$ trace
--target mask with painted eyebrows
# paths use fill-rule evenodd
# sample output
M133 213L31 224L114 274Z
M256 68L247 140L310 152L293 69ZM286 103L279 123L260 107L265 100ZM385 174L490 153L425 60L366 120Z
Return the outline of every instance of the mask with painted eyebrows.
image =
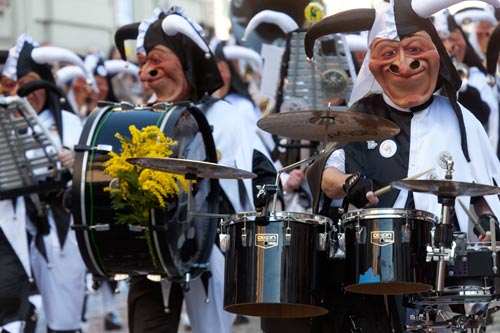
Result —
M428 101L435 90L439 73L440 59L439 54L429 34L424 31L419 31L414 34L404 38L400 41L376 38L370 46L371 54L369 68L376 80L380 85L388 98L396 105L402 108L408 108L420 105Z

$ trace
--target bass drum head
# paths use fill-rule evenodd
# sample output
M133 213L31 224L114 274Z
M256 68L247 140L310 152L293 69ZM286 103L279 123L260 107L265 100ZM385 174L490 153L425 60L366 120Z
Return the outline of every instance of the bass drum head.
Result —
M103 149L111 146L114 153L120 153L121 145L115 134L119 133L123 136L130 136L129 125L135 125L140 131L143 127L155 125L159 127L165 135L176 141L171 157L217 163L215 147L208 123L200 110L192 106L175 105L166 110L141 109L135 110L124 110L109 107L93 112L86 122L76 153L73 182L72 199L76 233L82 256L90 271L97 276L111 278L121 275L144 275L148 274L166 276L171 280L181 281L189 274L191 280L199 277L205 270L215 238L217 225L214 218L196 216L189 219L187 212L187 194L183 192L164 209L154 209L148 228L138 228L133 226L116 224L117 213L127 213L126 209L116 210L112 208L109 193L103 190L111 180L110 176L103 173L103 163L109 159L108 152ZM198 213L217 213L218 184L215 179L196 179L193 185L192 210Z

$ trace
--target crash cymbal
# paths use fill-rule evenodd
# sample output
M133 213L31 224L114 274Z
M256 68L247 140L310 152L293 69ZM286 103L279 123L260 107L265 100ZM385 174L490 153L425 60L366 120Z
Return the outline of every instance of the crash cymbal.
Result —
M448 180L399 180L391 183L393 187L417 192L424 192L433 194L438 196L445 197L472 196L472 197L496 194L500 193L500 188L494 186Z
M310 110L292 111L280 113L274 113L262 118L257 122L257 126L263 130L272 134L299 140L322 141L357 142L385 139L397 135L401 129L393 122L377 116L348 111L343 108L329 110Z
M142 167L150 169L188 176L202 178L221 179L239 179L254 178L258 176L251 172L214 163L184 159L168 158L163 158L146 157L142 158L128 158L126 162Z

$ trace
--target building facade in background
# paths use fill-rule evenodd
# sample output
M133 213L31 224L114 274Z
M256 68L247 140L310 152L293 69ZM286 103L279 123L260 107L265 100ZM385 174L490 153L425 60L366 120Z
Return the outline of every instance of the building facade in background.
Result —
M140 21L151 16L155 7L160 6L167 8L172 5L176 4L184 7L189 17L198 22L213 26L216 19L223 22L228 20L228 14L229 0L178 0L174 1L166 0L0 0L0 49L6 49L13 46L18 35L25 32L40 43L64 47L68 48L78 53L83 54L92 49L97 49L107 52L112 47L114 33L118 27L128 23ZM214 10L218 11L217 16Z

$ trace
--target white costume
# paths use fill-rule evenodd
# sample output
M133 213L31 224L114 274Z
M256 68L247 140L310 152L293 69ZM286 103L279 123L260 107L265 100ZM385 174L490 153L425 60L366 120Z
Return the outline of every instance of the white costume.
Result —
M85 293L85 278L86 268L80 254L74 231L69 229L63 248L61 248L52 211L48 210L48 219L51 231L44 236L43 240L47 254L47 261L43 256L33 242L31 249L31 261L36 282L42 296L47 325L53 330L75 330L80 328L80 324ZM55 123L52 115L47 109L38 114L41 124L52 134L53 139L62 146L73 147L78 141L81 130L81 123L79 117L66 111L62 111L63 134L61 143L59 135L54 133Z

